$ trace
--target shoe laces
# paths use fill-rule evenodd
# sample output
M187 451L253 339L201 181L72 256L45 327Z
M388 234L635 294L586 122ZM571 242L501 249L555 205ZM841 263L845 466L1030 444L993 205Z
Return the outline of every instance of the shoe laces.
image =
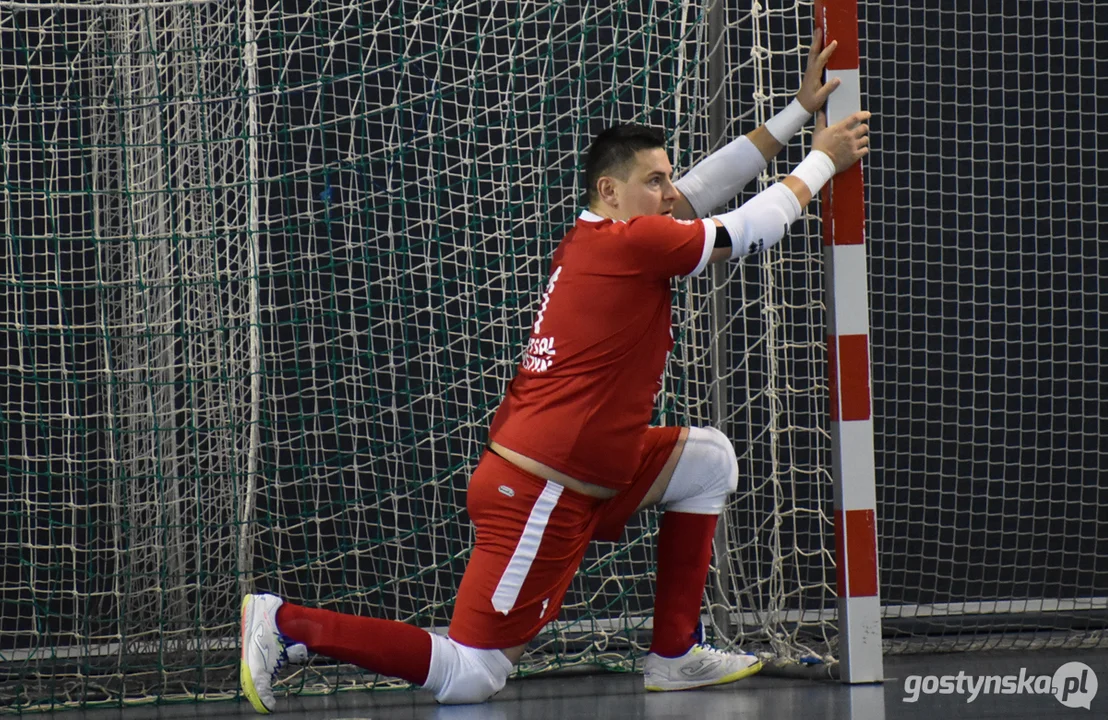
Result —
M738 652L730 652L716 648L707 642L705 630L703 622L700 622L694 632L694 648L700 648L700 652L707 652L715 656L726 658L735 656L750 655L750 653Z
M699 648L702 653L706 652L716 656L727 657L738 654L719 649L705 642L700 642L695 644L695 647Z
M288 664L288 648L290 644L289 639L279 633L278 634L278 643L280 647L280 650L274 670L271 677L275 677L280 670Z

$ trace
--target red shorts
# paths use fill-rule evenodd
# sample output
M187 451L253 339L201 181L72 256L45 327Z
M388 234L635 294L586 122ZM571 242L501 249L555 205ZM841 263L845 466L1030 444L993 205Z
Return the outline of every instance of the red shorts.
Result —
M611 499L600 500L570 490L525 471L489 451L483 455L468 485L467 510L476 529L476 543L459 587L449 637L466 646L482 649L504 649L526 644L559 613L565 593L582 560L589 540L615 541L659 475L679 438L680 427L648 428L639 466L629 486Z

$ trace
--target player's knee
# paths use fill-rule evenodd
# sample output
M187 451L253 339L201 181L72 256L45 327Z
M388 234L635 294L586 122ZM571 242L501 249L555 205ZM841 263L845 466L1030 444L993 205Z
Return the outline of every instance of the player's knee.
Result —
M503 688L512 669L512 664L500 650L483 650L462 645L446 637L432 635L432 654L431 667L424 687L434 692L435 699L441 704L471 704L485 702Z
M724 433L714 428L690 428L684 449L662 500L670 510L700 514L719 514L725 506L727 497L737 489L738 477L738 467L733 445Z
M718 464L721 481L721 489L725 489L725 494L729 495L736 491L738 483L738 467L737 458L732 441L721 431L713 427L697 428L704 432L718 457Z

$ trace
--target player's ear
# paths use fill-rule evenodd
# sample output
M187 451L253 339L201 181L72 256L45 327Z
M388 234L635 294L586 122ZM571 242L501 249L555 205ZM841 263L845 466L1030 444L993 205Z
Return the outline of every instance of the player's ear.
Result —
M618 199L617 184L614 178L607 176L601 176L597 182L597 194L601 200L611 207L618 207Z

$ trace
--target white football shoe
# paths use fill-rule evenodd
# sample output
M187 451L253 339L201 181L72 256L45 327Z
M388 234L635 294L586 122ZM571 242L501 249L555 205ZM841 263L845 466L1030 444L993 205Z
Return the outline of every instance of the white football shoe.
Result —
M273 680L279 670L288 660L287 649L288 643L279 633L276 623L276 613L284 601L276 596L267 594L248 595L244 597L241 609L241 641L240 684L244 694L258 713L269 714L276 708L276 702L272 687Z
M647 691L671 691L691 689L734 682L753 675L762 669L761 659L751 653L732 653L719 650L704 642L704 633L702 624L697 631L698 641L682 656L675 658L667 658L651 653L646 656L644 663L644 684Z

